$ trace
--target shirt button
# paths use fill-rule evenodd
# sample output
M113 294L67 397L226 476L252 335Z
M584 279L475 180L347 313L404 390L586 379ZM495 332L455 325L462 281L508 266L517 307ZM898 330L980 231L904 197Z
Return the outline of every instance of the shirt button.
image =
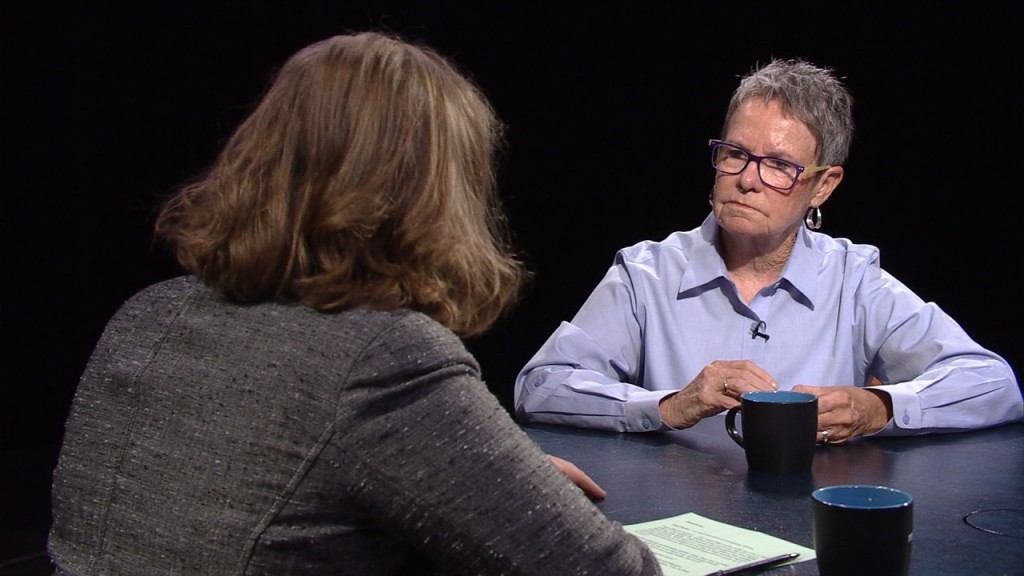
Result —
M648 431L651 427L651 423L649 419L645 418L644 418L641 423L643 428Z

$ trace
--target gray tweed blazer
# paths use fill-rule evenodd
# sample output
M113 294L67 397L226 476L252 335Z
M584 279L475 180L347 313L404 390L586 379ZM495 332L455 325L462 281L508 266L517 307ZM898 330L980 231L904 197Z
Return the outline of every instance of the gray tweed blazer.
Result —
M352 311L326 315L295 304L234 305L190 276L150 286L129 300L110 321L79 382L53 484L54 521L49 543L51 556L63 574L313 574L406 575L425 574L620 575L661 573L650 550L600 513L519 429L481 381L478 365L455 335L426 316L412 311Z

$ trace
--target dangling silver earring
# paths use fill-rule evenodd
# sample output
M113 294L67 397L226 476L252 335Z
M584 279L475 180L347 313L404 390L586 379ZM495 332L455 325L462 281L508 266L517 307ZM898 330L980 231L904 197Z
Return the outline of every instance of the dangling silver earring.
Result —
M805 224L809 230L819 230L822 225L822 215L819 207L810 207L805 217Z

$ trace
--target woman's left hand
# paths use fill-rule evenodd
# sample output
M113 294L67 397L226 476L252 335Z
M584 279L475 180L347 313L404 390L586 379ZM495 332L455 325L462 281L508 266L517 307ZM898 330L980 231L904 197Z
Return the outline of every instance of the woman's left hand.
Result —
M568 476L571 481L579 487L590 497L594 499L602 499L606 496L606 492L584 472L571 462L552 455L548 455L549 459L564 473Z
M798 385L793 387L793 391L809 393L818 396L818 442L824 444L843 444L856 437L873 434L884 428L892 417L891 400L887 392L852 386L827 387Z

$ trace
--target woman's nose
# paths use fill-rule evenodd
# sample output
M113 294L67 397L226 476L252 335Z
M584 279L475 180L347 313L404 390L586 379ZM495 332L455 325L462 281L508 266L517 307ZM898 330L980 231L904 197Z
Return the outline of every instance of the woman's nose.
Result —
M757 162L751 159L739 174L741 186L746 189L757 187L761 182L759 171L759 166Z

